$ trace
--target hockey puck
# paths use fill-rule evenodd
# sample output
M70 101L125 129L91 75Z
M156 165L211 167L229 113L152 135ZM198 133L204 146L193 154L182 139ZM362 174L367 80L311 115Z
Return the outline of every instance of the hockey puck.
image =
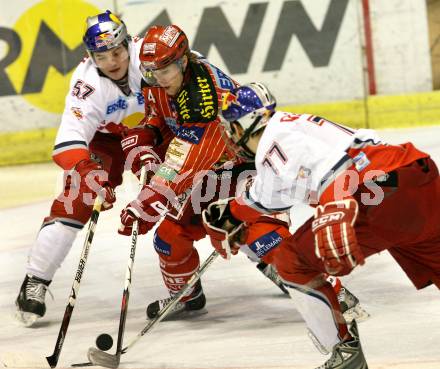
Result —
M96 339L96 345L98 349L102 351L106 351L110 349L111 348L113 344L113 340L111 336L108 334L102 333L104 334L100 334Z

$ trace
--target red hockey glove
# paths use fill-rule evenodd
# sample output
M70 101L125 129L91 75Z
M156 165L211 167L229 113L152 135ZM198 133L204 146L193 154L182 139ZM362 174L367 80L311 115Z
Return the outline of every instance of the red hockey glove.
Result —
M240 221L235 219L230 212L229 207L229 202L234 198L227 198L211 203L202 213L203 224L213 246L223 258L230 259L231 254L236 255L240 247L237 243L240 237L240 232L244 224Z
M153 130L145 127L140 126L128 130L126 137L121 141L121 145L125 158L125 168L131 170L139 179L141 166L147 165L147 172L151 171L155 172L161 161L159 157L152 148L156 142L156 135Z
M106 178L108 178L108 173L104 171L101 165L90 159L80 161L75 167L74 170L76 170L80 177L80 188L79 195L85 203L93 202L99 192L104 200L102 206L102 210L106 210L112 208L113 204L116 200L115 193Z
M353 199L347 199L338 201L331 202L318 206L316 209L315 219L312 224L312 230L315 235L315 252L318 258L322 259L328 273L332 275L343 275L348 274L357 264L364 265L364 256L358 244L355 231L353 227L358 213L358 203Z
M137 199L129 203L122 211L120 216L121 220L121 225L117 232L123 235L131 235L134 220L138 219L139 234L145 234L169 211L168 206L169 202L166 196L162 194L148 185L145 185Z

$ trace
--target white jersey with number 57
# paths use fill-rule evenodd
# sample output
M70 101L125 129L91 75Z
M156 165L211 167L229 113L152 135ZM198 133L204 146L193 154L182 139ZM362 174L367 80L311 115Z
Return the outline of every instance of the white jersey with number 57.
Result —
M267 125L259 143L256 155L256 160L257 175L249 191L245 196L247 201L251 206L264 212L285 211L295 204L304 203L308 204L316 200L325 189L334 179L336 175L354 164L356 169L362 171L369 163L366 157L353 158L348 155L348 149L357 149L372 145L380 145L380 139L373 130L364 129L354 130L313 115L305 114L301 115L278 111L274 114Z
M144 100L141 90L141 82L142 78L139 68L139 51L141 44L141 40L135 39L128 45L129 57L128 80L129 94L124 93L118 85L99 71L91 58L84 59L76 68L71 79L69 92L66 97L64 110L56 138L53 156L54 161L64 169L69 170L82 159L89 158L88 146L97 131L110 134L121 135L126 127L137 125L144 115Z

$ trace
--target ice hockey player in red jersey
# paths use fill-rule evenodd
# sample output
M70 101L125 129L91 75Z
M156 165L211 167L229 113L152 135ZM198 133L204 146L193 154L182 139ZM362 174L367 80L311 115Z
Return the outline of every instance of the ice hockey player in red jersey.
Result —
M65 171L65 190L53 202L49 216L45 218L35 241L30 250L26 268L26 275L16 301L17 309L16 318L29 327L46 312L45 298L46 291L57 270L71 248L77 234L91 217L93 201L99 191L105 198L104 209L110 208L115 200L114 188L121 184L124 167L124 158L121 146L121 140L128 129L128 124L134 125L143 118L144 100L141 91L141 76L138 56L142 40L132 40L123 21L109 11L87 18L87 25L83 40L89 54L77 67L73 73L62 119L57 133L53 156L53 161ZM165 129L162 135L168 137Z
M224 94L237 86L236 82L197 53L190 50L185 33L176 25L151 27L145 35L140 52L141 68L144 78L143 94L145 101L145 124L156 127L158 132L165 126L172 130L174 137L168 147L164 161L158 168L154 176L136 200L130 203L122 212L120 233L129 235L134 218L140 217L140 234L145 233L152 228L161 217L167 214L156 230L154 237L154 247L159 256L160 266L164 282L171 296L177 293L199 268L199 255L193 244L206 236L200 215L207 203L218 196L228 197L234 189L238 173L248 167L253 169L253 163L240 165L240 171L237 166L240 162L233 155L228 153L219 128L220 119L218 114ZM133 150L137 150L136 159L143 155L141 147L151 145L152 138L141 130L131 130L122 143L125 155L130 156ZM201 310L205 305L205 297L200 281L177 307L174 312ZM170 297L150 303L147 308L147 318L153 318ZM222 176L228 176L228 185L223 190L219 188ZM137 169L139 160L135 160L133 171ZM153 139L161 140L159 134Z
M319 368L366 369L367 365L361 346L356 321L348 327L333 289L325 279L326 274L337 276L347 275L358 265L364 264L366 258L386 249L401 267L418 290L433 284L440 288L440 183L438 168L428 154L420 151L410 143L391 145L382 142L374 131L365 129L354 130L311 114L295 114L279 111L262 103L270 93L264 85L253 83L232 90L229 108L223 111L226 138L238 149L254 152L257 174L250 188L237 198L212 204L204 215L205 225L215 248L224 255L237 242L231 234L238 236L244 224L252 224L263 215L294 209L295 204L308 204L316 207L315 216L307 221L279 247L273 261L298 310L302 315L308 327L322 347L332 352L331 357Z

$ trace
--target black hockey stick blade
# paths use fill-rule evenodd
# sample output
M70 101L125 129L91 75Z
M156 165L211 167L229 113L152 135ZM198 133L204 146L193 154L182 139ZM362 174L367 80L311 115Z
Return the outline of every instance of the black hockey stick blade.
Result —
M48 363L51 368L55 368L58 362L59 356L59 354L54 353L53 355L46 357Z
M93 365L97 365L109 368L117 369L119 365L121 353L119 352L113 355L100 350L94 347L90 347L87 354L89 360Z

